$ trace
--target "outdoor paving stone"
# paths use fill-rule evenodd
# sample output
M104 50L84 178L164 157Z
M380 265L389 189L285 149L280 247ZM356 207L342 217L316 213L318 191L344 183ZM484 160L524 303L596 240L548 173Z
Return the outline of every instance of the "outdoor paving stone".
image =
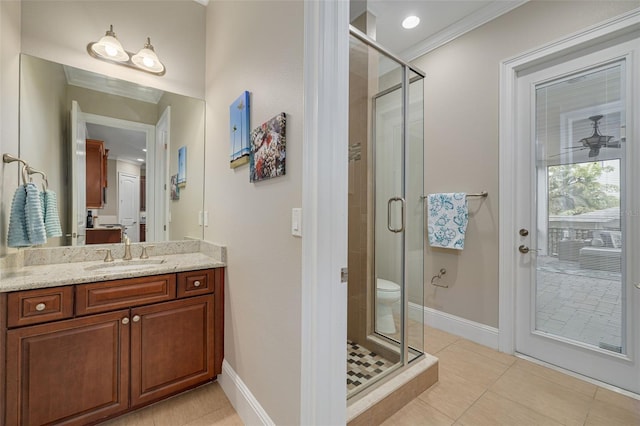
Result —
M537 328L543 331L597 346L602 342L615 347L621 345L621 277L619 273L584 269L580 268L578 262L559 261L557 258L540 256L538 260Z

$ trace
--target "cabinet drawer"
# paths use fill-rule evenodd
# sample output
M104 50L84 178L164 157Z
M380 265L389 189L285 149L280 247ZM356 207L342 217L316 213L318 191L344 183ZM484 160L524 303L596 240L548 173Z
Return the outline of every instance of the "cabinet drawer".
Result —
M73 316L73 287L69 286L59 287L15 292L8 294L8 305L7 309L8 315L7 322L9 327L16 327L69 318Z
M76 315L83 315L148 304L175 299L176 293L176 280L174 274L160 275L87 284L76 285Z
M177 297L181 298L204 294L213 293L214 291L214 270L208 269L209 270L204 270L184 272L177 274Z

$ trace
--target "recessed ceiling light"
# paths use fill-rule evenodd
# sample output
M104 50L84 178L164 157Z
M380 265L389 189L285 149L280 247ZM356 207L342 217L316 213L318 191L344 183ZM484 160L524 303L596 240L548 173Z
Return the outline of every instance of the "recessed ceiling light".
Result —
M138 158L137 161L142 162L146 161L145 160L141 158Z
M416 16L412 15L413 16L409 16L403 20L402 25L405 29L411 29L417 27L420 22L420 18Z
M147 149L145 148L142 149L143 152L147 152Z

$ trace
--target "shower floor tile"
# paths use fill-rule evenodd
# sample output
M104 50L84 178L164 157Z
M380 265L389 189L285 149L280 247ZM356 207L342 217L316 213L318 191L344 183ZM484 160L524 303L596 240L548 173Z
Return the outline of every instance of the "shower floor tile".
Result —
M394 363L377 354L370 351L366 348L357 344L347 340L347 348L348 352L347 363L347 392L350 393L354 390L365 385L377 376L394 365Z

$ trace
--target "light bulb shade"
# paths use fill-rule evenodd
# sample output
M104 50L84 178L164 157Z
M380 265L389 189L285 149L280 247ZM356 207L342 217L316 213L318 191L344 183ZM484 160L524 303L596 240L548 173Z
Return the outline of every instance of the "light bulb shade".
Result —
M132 56L131 61L138 67L144 70L155 73L162 73L165 69L164 65L160 61L154 50L153 46L150 43L150 39L147 39L145 46L136 54Z
M111 26L104 36L96 43L91 43L90 46L91 51L96 55L102 58L119 62L125 62L129 60L129 56L121 44L116 37L115 33L113 31L113 27Z

